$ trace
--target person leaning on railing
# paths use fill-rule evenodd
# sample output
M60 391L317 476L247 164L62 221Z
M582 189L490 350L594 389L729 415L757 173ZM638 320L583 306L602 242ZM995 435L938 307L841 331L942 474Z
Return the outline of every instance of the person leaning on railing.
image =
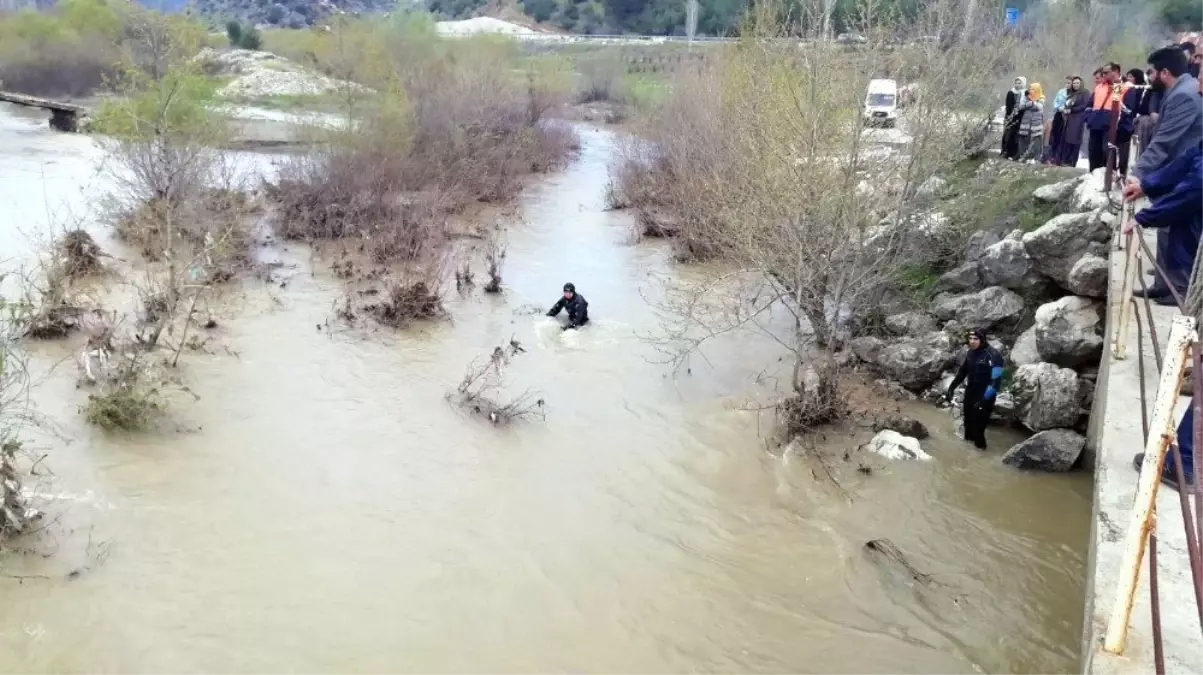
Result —
M1125 188L1125 195L1145 193L1143 185L1147 178L1203 142L1203 98L1199 91L1199 82L1188 73L1185 54L1178 48L1163 48L1152 53L1148 59L1154 73L1149 83L1153 90L1163 94L1158 119L1150 139L1144 140L1141 154L1131 169ZM1184 270L1166 262L1179 254L1169 250L1170 230L1162 227L1158 230L1157 247L1157 260L1170 274L1175 289L1186 288L1191 268ZM1171 292L1159 277L1146 292L1136 292L1137 297L1163 298Z
M1150 201L1149 205L1135 213L1134 221L1143 227L1164 231L1167 244L1166 256L1159 256L1158 262L1178 296L1185 298L1203 232L1203 138L1193 146L1180 153L1174 160L1126 185L1122 195L1127 202L1146 196ZM1175 305L1176 301L1165 284L1165 280L1159 277L1157 283L1167 290L1160 294L1149 293L1149 298L1162 305ZM1133 221L1126 221L1122 229L1125 235L1133 230Z

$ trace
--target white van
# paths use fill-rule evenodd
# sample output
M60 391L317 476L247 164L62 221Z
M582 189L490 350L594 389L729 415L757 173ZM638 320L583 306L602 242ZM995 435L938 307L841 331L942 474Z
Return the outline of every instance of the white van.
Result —
M898 111L898 89L896 81L891 79L875 79L870 81L864 107L863 116L864 124L869 125L891 127L896 126Z

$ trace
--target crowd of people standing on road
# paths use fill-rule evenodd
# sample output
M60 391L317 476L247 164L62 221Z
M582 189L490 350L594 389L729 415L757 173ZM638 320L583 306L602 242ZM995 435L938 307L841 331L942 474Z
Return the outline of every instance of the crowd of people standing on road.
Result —
M1081 75L1072 75L1065 77L1065 86L1057 91L1051 105L1047 104L1041 83L1028 84L1027 78L1017 77L1005 97L1001 154L1007 159L1077 167L1085 144L1087 163L1091 171L1106 165L1114 104L1119 99L1114 146L1117 157L1116 167L1121 175L1127 174L1131 140L1135 134L1148 140L1156 124L1165 90L1157 85L1156 66L1150 62L1149 70L1131 69L1124 73L1119 63L1110 63L1092 72L1092 82L1088 89ZM1157 51L1164 52L1180 51L1185 60L1185 72L1197 80L1203 60L1203 51L1189 41Z

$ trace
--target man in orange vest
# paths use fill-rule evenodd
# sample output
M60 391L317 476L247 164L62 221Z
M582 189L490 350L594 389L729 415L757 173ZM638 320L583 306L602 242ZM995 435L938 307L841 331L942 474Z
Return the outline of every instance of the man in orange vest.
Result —
M1118 101L1125 88L1122 83L1121 66L1116 63L1109 63L1097 71L1091 108L1087 113L1086 125L1089 130L1088 150L1089 166L1091 171L1106 165L1108 136L1113 101Z

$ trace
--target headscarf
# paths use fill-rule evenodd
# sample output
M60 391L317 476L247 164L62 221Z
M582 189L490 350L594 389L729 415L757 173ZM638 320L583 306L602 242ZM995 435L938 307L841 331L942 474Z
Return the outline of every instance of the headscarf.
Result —
M1030 92L1029 99L1034 102L1043 102L1045 97L1043 92L1042 85L1037 82L1033 82L1030 87Z
M1019 87L1013 87L1011 91L1015 92L1018 95L1023 95L1027 88L1027 81L1026 77L1019 76L1014 79L1019 80L1021 84Z

